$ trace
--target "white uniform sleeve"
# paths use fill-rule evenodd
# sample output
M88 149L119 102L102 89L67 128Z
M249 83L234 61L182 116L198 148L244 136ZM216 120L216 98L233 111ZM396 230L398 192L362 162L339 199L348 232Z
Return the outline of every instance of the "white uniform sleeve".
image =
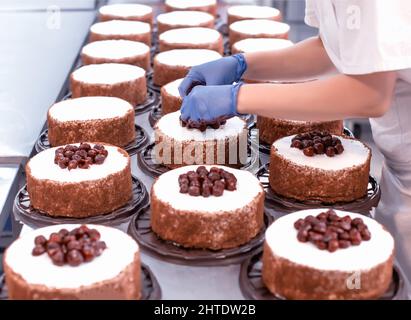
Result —
M304 21L305 21L306 24L312 27L318 28L319 26L319 24L315 9L315 0L306 0L305 17Z
M411 0L344 0L335 2L334 12L328 12L333 18L327 18L320 28L320 35L327 51L339 71L346 74L366 74L375 72L401 70L411 68ZM337 28L327 30L327 20L333 25L332 19L336 22ZM333 35L333 30L339 33Z

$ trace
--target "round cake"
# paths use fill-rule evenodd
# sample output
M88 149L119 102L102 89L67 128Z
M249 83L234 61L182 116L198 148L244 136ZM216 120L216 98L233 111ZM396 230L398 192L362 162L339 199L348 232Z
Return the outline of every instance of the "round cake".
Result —
M178 88L181 83L183 79L179 79L165 85L161 88L161 97L162 113L163 115L180 110L182 103L182 99L179 93Z
M389 287L392 277L394 253L394 240L388 231L384 227L374 220L361 215L349 212L319 209L301 211L286 215L278 219L267 229L264 249L262 275L264 283L273 294L288 299L373 299L381 297Z
M35 230L28 233L14 241L5 252L4 261L4 267L9 299L24 300L109 300L120 299L135 300L141 297L140 253L138 244L125 233L116 229L99 225L88 225L67 224L63 225L55 225Z
M208 12L214 16L218 15L217 14L217 0L192 0L188 1L184 0L165 0L165 8L167 12L184 10L184 11L188 10Z
M371 150L360 141L346 137L333 135L326 132L311 132L292 136L288 136L275 141L271 147L269 183L273 191L282 196L302 201L315 200L330 204L340 202L351 202L366 195L369 177L371 154Z
M257 178L247 171L220 166L216 167L206 166L187 166L163 173L155 182L151 190L151 222L152 230L161 238L185 247L192 247L216 250L236 247L248 242L258 234L263 225L264 199L264 191Z
M267 51L274 51L284 49L293 46L293 42L289 40L285 39L269 38L250 38L248 39L244 39L237 42L232 46L231 50L232 54L243 53L247 53ZM279 83L279 81L261 80L257 80L248 78L244 78L243 81L249 83L269 83L273 82L275 83Z
M126 20L139 21L147 23L151 25L153 24L153 10L150 6L141 4L137 4L125 3L121 4L115 4L102 6L99 10L99 17L100 21L119 20Z
M162 164L170 168L180 167L185 165L202 164L215 164L226 165L234 167L239 167L247 163L247 127L245 121L238 117L234 117L227 120L225 124L220 126L216 129L209 127L203 132L197 129L190 129L180 123L180 111L165 114L155 125L155 138L156 146L154 150L156 162Z
M232 23L229 27L229 37L230 45L233 46L237 42L244 39L251 38L276 38L287 39L290 28L288 24L276 21L264 19L256 19L252 20L243 20Z
M157 21L158 35L166 31L179 28L197 27L214 28L215 20L214 16L208 13L199 11L175 11L171 12L165 13L157 15Z
M259 138L261 142L271 145L275 141L279 139L284 137L306 132L313 131L327 131L333 134L339 135L343 134L343 121L341 120L317 122L303 121L286 120L273 118L269 118L258 116L257 119L257 127L259 134Z
M135 123L134 125L135 111L131 104L124 100L113 97L84 97L64 100L55 104L49 109L47 117L48 129L48 140L52 146L57 146L85 141L98 141L122 147L127 145L135 139Z
M98 41L92 42L83 47L81 54L83 65L109 63L118 63L134 65L145 69L146 71L150 69L150 49L146 44L134 41L124 40L106 40L102 41Z
M131 65L115 63L106 63L102 64L96 64L83 66L73 72L70 77L70 85L73 98L88 96L106 96L122 98L130 103L134 106L142 103L146 101L147 93L146 74L145 70L139 67Z
M111 212L125 205L130 199L132 195L132 185L130 159L126 151L114 146L101 144L87 143L83 143L48 149L37 154L26 164L27 187L32 207L50 216L61 217L73 217L78 218L101 215Z
M264 19L278 21L282 21L281 13L278 9L271 7L267 6L245 5L236 5L228 8L227 13L228 26L237 21L253 19Z
M144 22L137 21L109 20L111 21L99 22L91 26L90 31L90 35L89 40L90 42L102 40L129 40L133 41L142 42L151 47L151 28L149 24Z
M237 42L232 46L232 54L243 53L259 52L264 51L273 51L282 49L287 48L293 46L293 42L289 40L285 39L269 38L247 38L249 39L244 39Z
M191 67L221 58L221 54L217 53L216 51L204 49L174 49L176 50L165 51L158 54L154 57L153 78L154 85L162 86L177 79L185 77L189 71Z
M222 54L223 52L223 42L222 35L217 31L213 29L200 27L193 27L191 28L183 28L170 30L160 34L159 39L159 48L160 52L175 49L208 49L216 51Z

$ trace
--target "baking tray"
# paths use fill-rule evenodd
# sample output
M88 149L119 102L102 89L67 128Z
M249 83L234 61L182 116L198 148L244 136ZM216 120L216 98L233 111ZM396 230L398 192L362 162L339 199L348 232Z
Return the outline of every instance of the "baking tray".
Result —
M165 261L177 264L196 266L218 266L234 264L238 264L251 255L260 250L265 238L265 232L272 220L268 214L264 213L264 223L263 227L256 237L247 243L236 248L216 250L196 249L185 248L170 241L166 241L159 238L151 229L150 213L150 209L148 208L139 212L132 220L129 226L128 232L148 254L161 259Z
M264 284L262 280L262 252L259 252L242 263L239 278L241 290L246 299L253 300L286 300L283 298L275 295L270 292ZM403 300L407 299L407 296L404 277L399 268L394 264L392 280L390 286L386 292L379 300Z
M15 219L33 228L37 228L51 225L76 223L91 224L99 224L112 226L116 226L129 220L132 215L145 208L149 205L149 198L147 190L143 183L138 179L133 176L132 179L132 197L127 204L113 212L97 216L82 218L56 217L50 216L35 209L31 206L30 199L27 189L27 185L20 189L15 198L13 209Z
M374 177L369 176L369 180L367 192L367 195L352 202L346 202L348 203L341 202L333 204L326 204L319 201L300 201L284 197L274 192L269 185L269 163L268 163L260 167L256 174L257 177L260 181L264 188L266 193L265 204L266 208L273 216L277 217L282 214L294 212L299 210L303 210L317 208L337 209L339 210L360 213L369 216L373 208L377 207L381 196L380 186Z
M172 170L166 166L162 164L158 164L153 156L155 145L154 141L148 145L143 148L137 155L137 161L139 166L143 172L154 178L155 178L166 172ZM259 160L258 154L252 150L253 148L250 142L248 153L248 160L246 164L239 168L243 170L247 170L253 167Z
M154 105L158 104L159 100L160 100L160 96L158 92L154 91L147 87L147 97L145 102L135 106L134 107L136 115L149 111Z
M147 85L148 89L160 95L161 91L161 86L154 84L153 79L153 71L149 71L151 72L147 72L146 77L147 75Z
M141 278L142 292L141 300L160 300L162 296L161 288L156 278L148 266L144 264L141 264ZM8 296L7 287L5 281L5 276L4 274L0 276L0 300L7 300Z

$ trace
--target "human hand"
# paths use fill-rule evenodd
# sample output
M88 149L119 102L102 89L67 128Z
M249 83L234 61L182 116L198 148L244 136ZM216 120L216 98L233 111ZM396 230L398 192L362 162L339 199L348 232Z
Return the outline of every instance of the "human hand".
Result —
M227 85L231 85L235 82L241 81L240 80L247 67L245 59L242 54L237 54L232 56L223 58L193 67L191 69L180 85L179 90L181 97L187 96L194 87L200 85L206 86Z
M200 123L200 122L211 123L223 120L239 115L237 111L237 98L239 89L243 83L241 82L234 85L206 86L198 86L194 87L189 95L184 98L181 110L181 120L185 122Z

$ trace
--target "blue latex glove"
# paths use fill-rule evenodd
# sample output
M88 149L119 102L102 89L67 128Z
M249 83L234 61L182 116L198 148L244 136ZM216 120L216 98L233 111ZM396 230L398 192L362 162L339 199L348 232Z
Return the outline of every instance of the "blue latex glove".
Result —
M240 79L247 68L246 60L242 54L237 54L232 56L223 58L193 67L191 69L180 85L179 90L181 97L187 96L193 88L198 85L202 85L206 86L213 85L230 85L241 80Z
M184 98L181 110L181 119L184 121L190 121L199 122L201 121L212 122L218 119L227 119L241 114L237 113L237 98L240 87L244 83L240 82L234 85L206 86L198 86L194 87L190 94Z

